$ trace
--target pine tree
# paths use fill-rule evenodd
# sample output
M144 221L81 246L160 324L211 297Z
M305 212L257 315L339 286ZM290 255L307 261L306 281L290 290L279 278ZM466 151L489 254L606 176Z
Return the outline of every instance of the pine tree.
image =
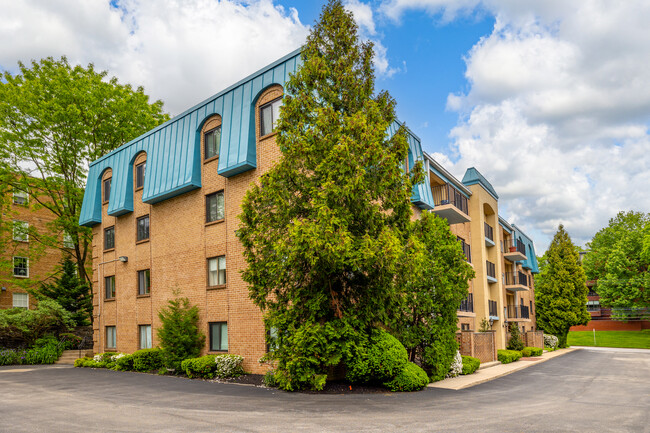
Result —
M38 299L50 298L54 300L58 303L66 310L70 312L74 321L77 326L84 326L92 324L92 295L89 285L80 280L77 273L77 266L69 257L65 257L61 263L61 274L50 283L42 283L40 289L35 291L29 291Z
M585 325L590 320L590 316L586 309L587 296L586 278L575 248L568 234L561 224L554 238L546 253L547 264L536 281L535 297L537 317L537 326L545 331L558 337L560 347L566 347L567 336L570 327L576 325Z
M359 42L357 25L339 0L332 0L324 8L301 53L302 66L288 81L277 127L277 142L283 157L247 194L242 204L241 225L238 235L243 245L248 267L242 275L250 289L250 297L266 314L267 326L280 331L273 354L278 361L282 387L291 388L322 386L327 367L340 362L344 345L336 346L350 330L366 330L376 323L387 323L390 310L397 300L395 277L402 252L403 234L411 216L410 198L412 182L422 180L421 163L405 174L403 169L408 150L405 131L402 127L390 138L386 134L395 120L394 101L385 91L374 95L373 44ZM304 358L295 354L308 353Z

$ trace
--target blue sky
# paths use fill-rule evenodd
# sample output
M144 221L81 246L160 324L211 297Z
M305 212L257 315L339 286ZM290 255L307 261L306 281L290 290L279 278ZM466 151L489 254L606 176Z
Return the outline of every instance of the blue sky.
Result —
M561 222L577 244L583 245L620 210L650 211L650 31L650 3L646 0L582 0L578 2L552 0L343 0L360 25L361 36L376 43L377 89L386 89L396 98L398 115L422 140L423 148L460 179L468 167L477 167L494 186L500 197L499 213L531 235L541 255ZM132 0L70 0L55 3L48 0L0 0L0 40L10 42L0 44L0 69L15 72L18 61L66 55L71 63L92 64L120 80L141 87L153 98L162 100L170 114L177 114L302 45L321 8L321 2L282 0L170 0L161 3Z

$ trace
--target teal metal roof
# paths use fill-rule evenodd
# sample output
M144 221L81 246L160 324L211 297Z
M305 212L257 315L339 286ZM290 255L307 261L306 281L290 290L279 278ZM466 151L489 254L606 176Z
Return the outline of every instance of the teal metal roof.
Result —
M493 186L487 180L476 168L472 167L468 168L463 178L462 183L467 186L477 184L479 184L498 201L498 196Z
M499 215L498 219L501 226L507 233L512 234L513 230L512 226L503 218L500 216Z
M90 164L79 223L84 226L92 226L100 223L102 214L101 177L107 169L112 169L112 182L107 214L114 216L124 215L133 211L133 166L136 156L141 152L147 152L147 168L142 199L146 203L153 204L201 187L200 132L204 123L210 116L218 114L222 117L221 140L217 173L228 178L256 167L255 105L260 93L273 84L284 86L289 77L300 65L300 48L159 126L114 150ZM428 181L414 187L412 202L425 209L433 208L433 199ZM422 160L422 151L419 139L409 131L409 160ZM388 129L391 134L398 128L398 124Z
M539 273L539 269L533 241L518 227L514 224L512 224L515 239L521 240L526 246L526 253L527 259L520 262L524 268L531 270L531 272L536 274Z

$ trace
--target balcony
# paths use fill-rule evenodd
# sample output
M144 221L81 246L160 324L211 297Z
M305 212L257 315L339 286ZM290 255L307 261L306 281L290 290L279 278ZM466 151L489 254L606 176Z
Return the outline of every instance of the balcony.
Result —
M474 312L473 307L473 294L469 293L467 297L461 301L460 307L459 307L458 311L463 312L467 312L472 313Z
M508 320L514 320L512 321L521 320L528 320L530 317L529 310L529 306L519 305L521 306L513 305L508 305L506 311L507 309L507 316Z
M486 260L486 264L487 280L490 283L495 283L497 282L496 273L496 268L495 264L491 262Z
M528 277L525 273L518 271L514 272L509 272L504 274L504 283L506 289L516 292L519 291L529 291L528 282Z
M527 260L525 244L521 241L517 239L516 243L505 241L503 243L503 250L504 258L512 262Z
M499 320L498 314L497 303L496 301L492 300L488 300L489 318L493 320Z
M448 183L441 185L433 186L432 191L434 202L434 207L433 212L437 214L440 218L445 218L450 225L469 222L471 219L468 214L468 202L466 197L450 184Z
M489 247L494 246L496 245L494 241L494 231L493 227L486 223L484 223L485 244Z
M471 264L471 250L470 245L465 242L463 238L457 237L457 238L461 244L461 246L467 262Z

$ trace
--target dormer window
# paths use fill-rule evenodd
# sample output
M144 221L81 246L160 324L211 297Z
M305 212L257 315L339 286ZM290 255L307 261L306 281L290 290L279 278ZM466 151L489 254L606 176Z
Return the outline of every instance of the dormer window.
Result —
M279 118L279 110L282 103L282 98L279 98L264 105L260 108L261 130L262 137L271 133L275 130L276 125Z
M146 162L143 162L135 166L136 175L135 188L138 189L142 188L144 184L144 181Z
M218 127L206 132L204 135L204 147L205 145L204 154L204 159L206 160L220 156L219 155L220 146L221 130L221 126Z
M103 180L103 203L108 203L110 195L111 185L111 178L110 178Z

